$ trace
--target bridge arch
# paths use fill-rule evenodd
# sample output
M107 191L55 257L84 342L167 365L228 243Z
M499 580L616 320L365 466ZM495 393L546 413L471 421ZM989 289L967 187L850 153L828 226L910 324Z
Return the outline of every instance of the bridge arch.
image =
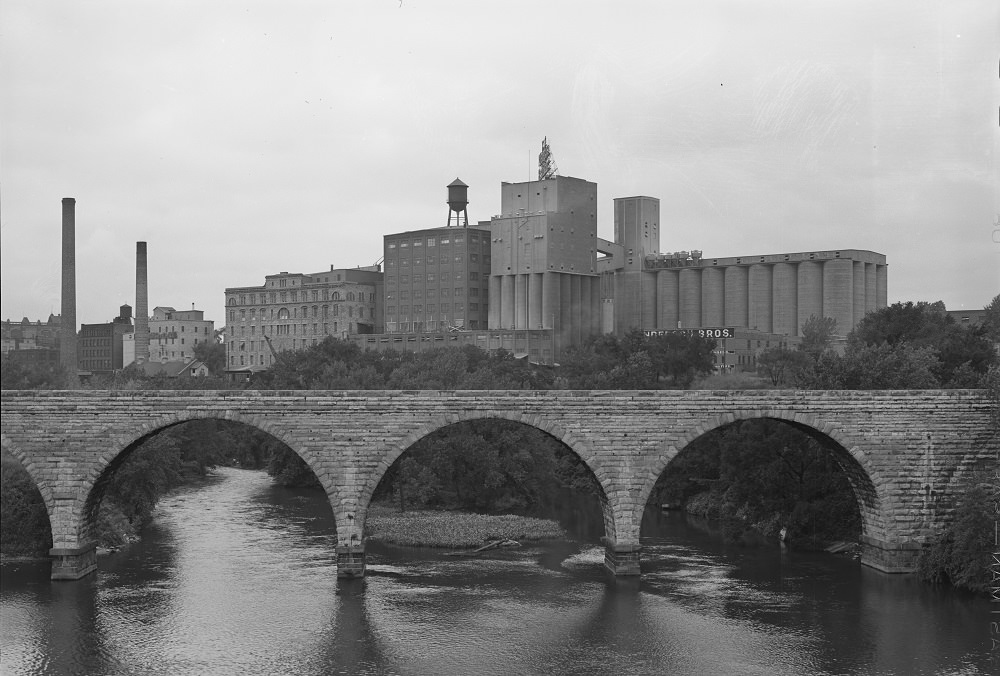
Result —
M418 441L438 431L463 422L494 419L515 422L534 428L561 442L580 459L595 478L601 490L600 498L605 529L605 536L614 540L622 514L611 490L611 479L588 440L576 434L548 418L534 414L503 411L477 411L469 410L450 413L436 416L416 427L406 435L383 449L379 456L375 469L360 487L356 509L359 524L363 528L368 508L378 484L397 460Z
M31 456L23 451L17 444L4 433L0 433L0 445L5 453L16 460L29 475L45 501L49 516L51 521L51 504L54 497L52 488L39 473L31 460Z
M695 440L712 431L726 427L738 421L773 420L787 424L813 438L830 451L851 485L861 518L862 535L882 540L886 537L887 526L883 506L883 493L880 489L886 482L871 461L858 440L838 426L824 421L813 414L786 410L765 409L732 411L711 417L698 424L682 430L678 435L664 442L659 451L641 489L641 497L636 506L636 518L641 520L641 515L657 481L677 455Z
M308 449L302 448L295 438L281 427L258 415L246 415L234 410L218 411L179 411L147 421L127 431L110 434L106 448L87 469L83 488L76 497L71 513L76 532L76 541L82 543L94 541L92 530L97 511L103 498L104 484L123 461L145 441L150 439L167 429L188 422L200 420L222 420L236 423L257 429L268 434L285 445L303 460L319 480L334 511L335 528L340 522L336 507L337 490L332 475L322 470L319 462Z
M0 433L0 446L5 454L17 461L21 468L27 473L42 499L51 532L55 517L54 509L55 503L55 493L52 487L39 472L30 455L26 453L11 439L4 433Z

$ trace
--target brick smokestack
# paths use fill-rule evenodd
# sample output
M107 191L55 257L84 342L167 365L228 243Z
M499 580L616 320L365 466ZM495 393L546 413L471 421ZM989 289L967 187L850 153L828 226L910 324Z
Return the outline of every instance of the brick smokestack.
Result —
M60 362L66 373L69 387L76 387L78 362L77 347L76 288L75 249L75 198L62 198L62 272L60 338Z
M136 301L134 330L135 362L141 364L149 360L148 294L147 261L147 242L136 242Z

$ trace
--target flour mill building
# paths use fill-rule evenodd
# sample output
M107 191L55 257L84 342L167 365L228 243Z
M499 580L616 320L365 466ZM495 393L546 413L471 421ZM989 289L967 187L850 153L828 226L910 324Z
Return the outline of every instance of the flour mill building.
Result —
M328 336L347 339L354 335L382 332L383 275L377 266L348 269L334 269L331 265L331 270L308 274L283 272L266 276L263 286L234 287L225 289L227 322L225 336L227 372L252 372L265 369L273 363L277 354L284 350L302 349L316 344Z

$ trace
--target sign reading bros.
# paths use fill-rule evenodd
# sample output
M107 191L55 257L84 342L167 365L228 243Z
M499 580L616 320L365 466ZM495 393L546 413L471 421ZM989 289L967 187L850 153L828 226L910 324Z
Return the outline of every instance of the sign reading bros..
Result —
M735 329L730 327L723 328L680 329L645 330L644 333L647 337L673 334L677 334L707 338L731 338L735 337Z

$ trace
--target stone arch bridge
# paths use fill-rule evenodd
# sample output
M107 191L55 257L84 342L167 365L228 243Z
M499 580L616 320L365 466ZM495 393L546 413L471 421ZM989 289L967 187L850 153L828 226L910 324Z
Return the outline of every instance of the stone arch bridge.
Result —
M955 499L972 470L996 457L998 440L991 422L992 404L983 390L909 391L3 391L0 412L3 449L21 462L41 490L53 532L53 579L77 579L97 569L93 522L107 478L134 447L164 429L189 420L215 418L241 422L272 434L304 459L324 486L336 520L339 575L364 575L363 529L368 505L376 486L393 462L418 439L452 423L481 418L500 418L533 426L562 441L586 463L603 489L606 565L617 575L640 573L639 528L644 507L655 483L677 453L700 435L738 420L768 418L783 421L816 437L832 452L852 483L863 521L862 562L885 572L911 572L918 550L947 522Z

